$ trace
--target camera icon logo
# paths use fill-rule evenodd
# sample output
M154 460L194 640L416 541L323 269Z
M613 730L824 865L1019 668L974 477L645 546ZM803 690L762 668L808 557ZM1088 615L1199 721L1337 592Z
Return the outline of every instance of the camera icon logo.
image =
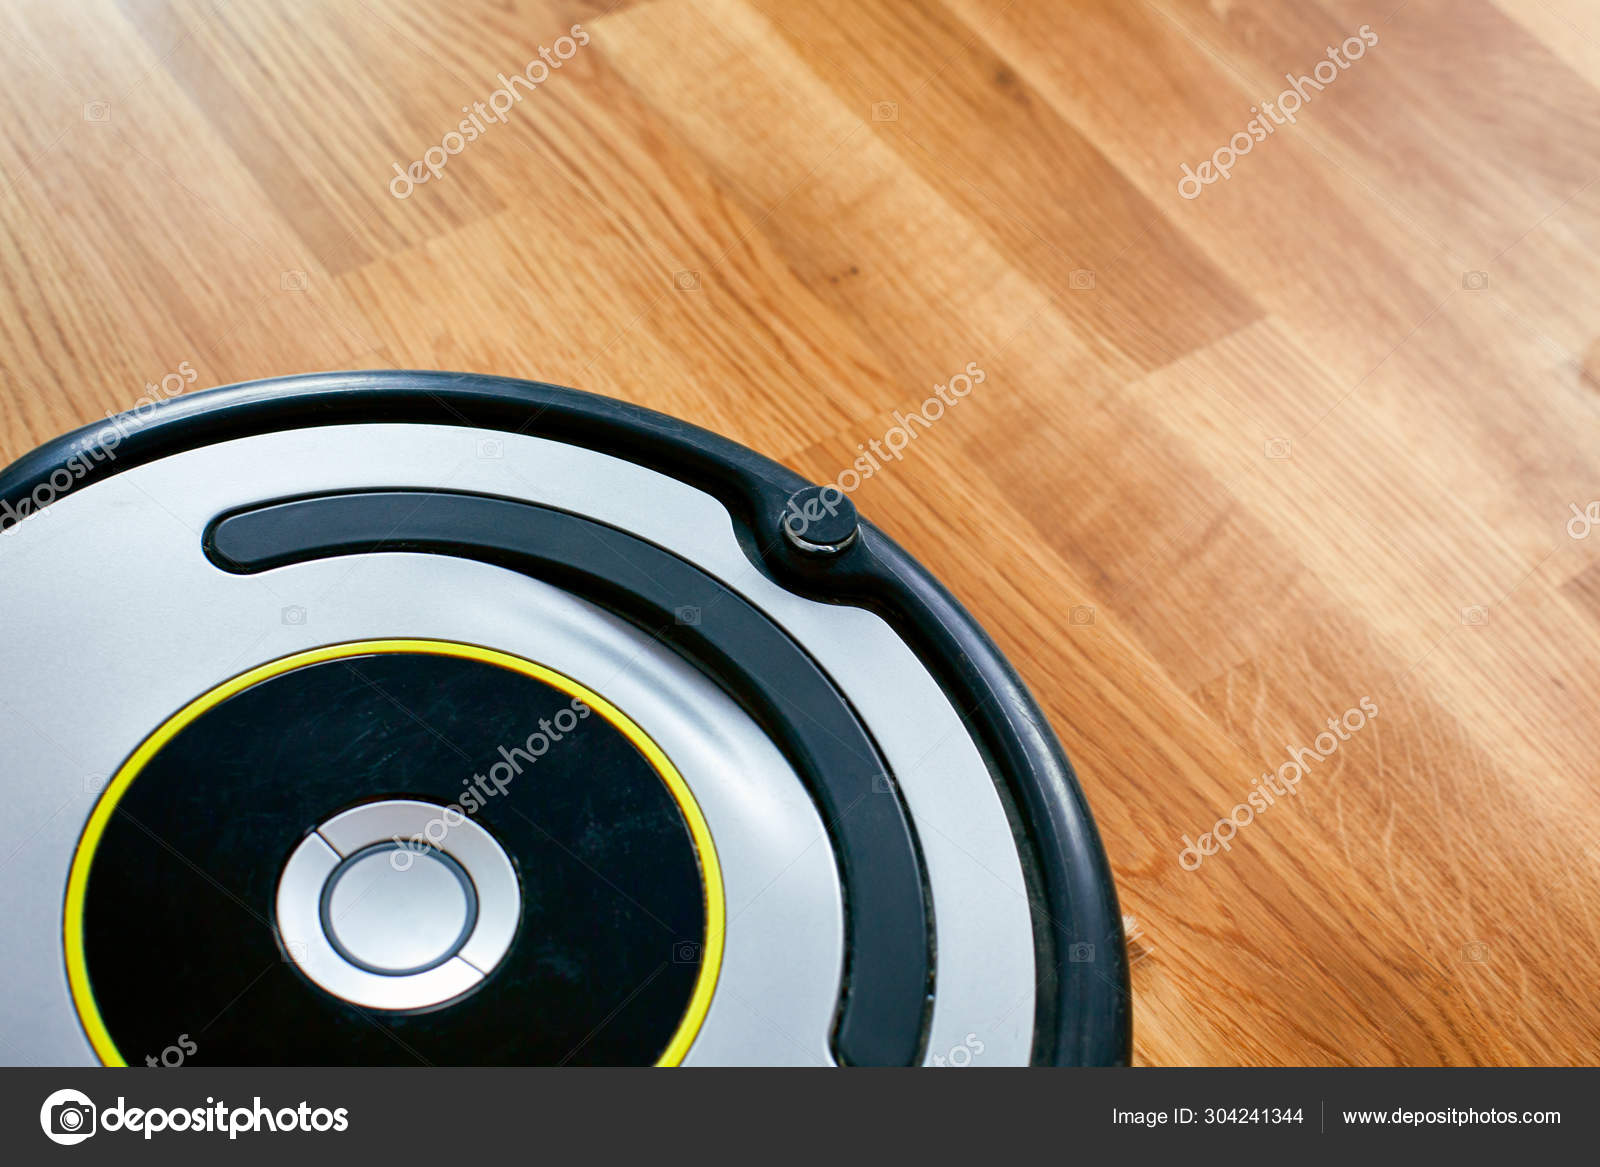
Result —
M74 1089L61 1089L49 1095L40 1110L41 1128L50 1140L61 1145L75 1145L94 1135L97 1128L97 1107L86 1095Z
M1070 611L1069 618L1072 626L1087 626L1095 624L1096 607L1088 605L1076 605Z
M1469 291L1482 291L1489 287L1490 279L1489 274L1485 271L1475 270L1462 273L1462 289Z
M299 605L290 605L281 609L281 622L287 626L305 626L308 621L308 614L307 609Z
M1069 288L1073 291L1093 291L1096 287L1095 271L1088 269L1076 269L1069 274Z
M677 964L699 964L701 960L702 946L699 942L679 940L673 943L672 954L673 962Z
M682 270L674 273L673 282L676 289L682 291L695 291L701 289L701 277L699 271L689 270Z
M92 101L85 104L83 110L83 120L93 124L105 124L111 121L111 110L110 103L105 101Z
M701 609L696 606L681 606L675 609L674 615L675 623L684 626L698 626L701 622Z
M304 293L308 286L308 277L306 272L298 270L283 271L280 276L280 287L282 291L292 293Z
M1270 460L1288 460L1292 454L1292 448L1290 439L1285 437L1279 437L1268 440L1264 446L1265 457Z
M871 108L871 114L873 122L892 122L898 120L898 103L889 101L874 102Z
M477 459L481 461L491 461L504 459L504 439L494 438L484 438L477 441L476 454Z
M1089 963L1095 960L1095 944L1087 942L1076 942L1069 946L1068 955L1070 963Z

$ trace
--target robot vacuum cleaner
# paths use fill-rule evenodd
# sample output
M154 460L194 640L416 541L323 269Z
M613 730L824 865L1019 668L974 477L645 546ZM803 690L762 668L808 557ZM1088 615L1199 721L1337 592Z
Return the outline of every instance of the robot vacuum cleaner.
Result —
M1045 717L992 642L944 588L847 500L734 443L647 409L545 384L469 375L396 371L298 376L194 394L57 439L0 472L0 592L7 600L0 674L0 774L10 811L0 823L0 900L9 935L0 950L0 1060L44 1065L170 1063L170 1050L207 1065L989 1065L1126 1063L1130 1050L1128 975L1114 888L1089 810Z

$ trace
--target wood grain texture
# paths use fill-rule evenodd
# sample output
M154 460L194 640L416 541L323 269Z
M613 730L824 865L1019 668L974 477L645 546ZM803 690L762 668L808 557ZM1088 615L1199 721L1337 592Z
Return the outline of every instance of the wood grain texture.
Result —
M1563 1064L1600 1062L1600 765L1600 538L1572 538L1567 521L1600 496L1600 18L1585 0L913 0L585 2L441 0L18 0L0 20L0 457L133 403L185 361L202 388L260 376L352 367L436 367L540 378L633 400L708 426L827 480L970 362L986 379L857 492L856 502L941 576L993 632L1040 698L1080 770L1132 921L1137 1060L1152 1064ZM581 22L590 42L405 199L388 183L539 52ZM1283 89L1365 25L1378 41L1192 200L1177 185ZM1178 853L1364 697L1380 710L1195 871Z

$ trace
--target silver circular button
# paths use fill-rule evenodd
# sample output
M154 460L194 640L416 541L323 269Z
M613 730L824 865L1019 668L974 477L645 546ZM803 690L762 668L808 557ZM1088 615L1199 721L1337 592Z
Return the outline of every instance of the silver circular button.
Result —
M385 975L407 975L425 971L455 956L470 935L477 920L477 894L469 876L457 861L439 850L391 842L371 846L345 859L325 883L321 907L322 927L338 953L357 967Z
M323 822L293 851L280 876L275 904L277 929L286 954L312 982L341 999L376 1009L411 1010L437 1006L471 991L497 966L511 948L521 919L521 891L514 865L494 836L459 812L417 800L388 800L354 807Z

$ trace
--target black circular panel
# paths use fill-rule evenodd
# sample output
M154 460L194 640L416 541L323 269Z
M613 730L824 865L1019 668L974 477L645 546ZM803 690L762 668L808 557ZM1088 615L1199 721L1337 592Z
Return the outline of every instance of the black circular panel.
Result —
M94 853L83 915L88 976L101 1017L118 1049L132 1065L187 1033L198 1047L192 1061L210 1064L652 1064L677 1032L694 994L705 937L705 894L694 843L682 813L655 769L621 731L555 686L484 661L420 652L384 652L313 663L264 680L197 716L148 762L121 798ZM524 914L510 953L472 993L426 1012L394 1013L352 1006L309 982L281 949L273 925L274 895L286 858L315 825L348 806L377 799L406 798L467 806L466 791L480 790L472 819L495 836L519 868ZM538 731L551 741L531 762L525 744Z

